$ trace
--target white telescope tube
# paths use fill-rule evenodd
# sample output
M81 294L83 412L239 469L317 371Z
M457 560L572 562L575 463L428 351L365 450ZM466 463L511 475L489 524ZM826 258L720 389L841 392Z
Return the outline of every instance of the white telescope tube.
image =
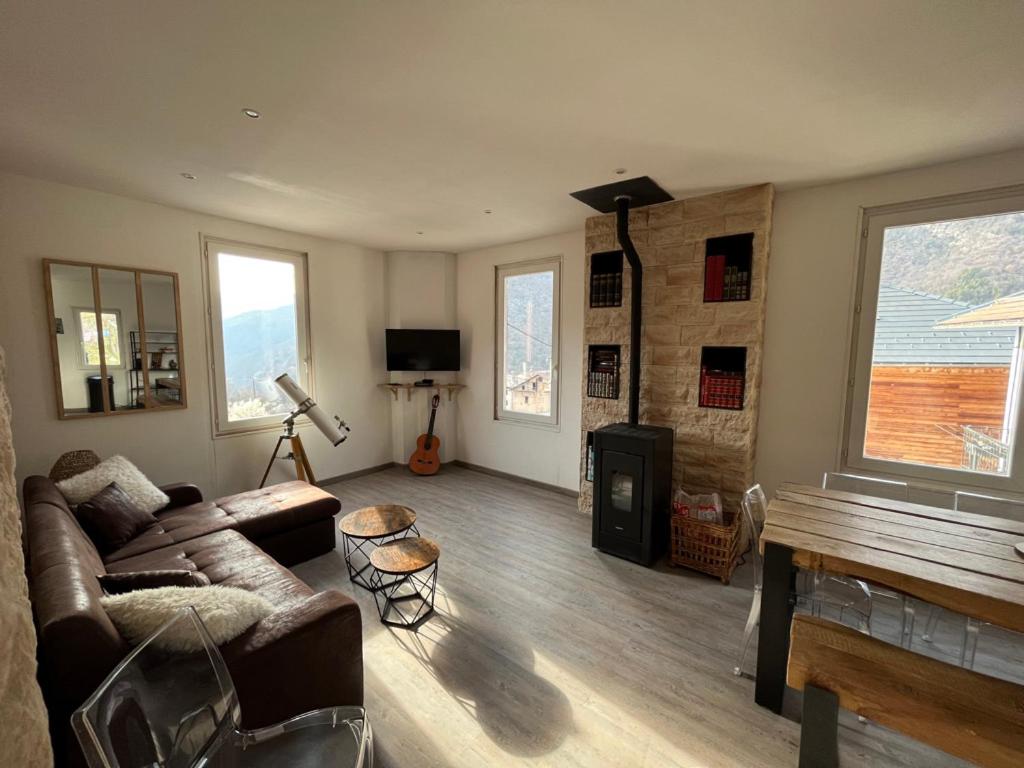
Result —
M330 418L288 374L283 374L274 380L279 388L292 399L302 412L304 412L331 443L336 446L346 439L347 435L340 427L344 425L338 417Z

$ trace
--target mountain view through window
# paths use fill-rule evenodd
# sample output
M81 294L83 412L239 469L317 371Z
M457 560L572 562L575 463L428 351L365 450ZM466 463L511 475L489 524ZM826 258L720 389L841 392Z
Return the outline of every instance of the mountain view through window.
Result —
M229 422L289 413L292 403L274 383L274 379L285 372L298 382L299 355L298 351L295 266L288 262L218 253L218 263L224 356L224 372Z

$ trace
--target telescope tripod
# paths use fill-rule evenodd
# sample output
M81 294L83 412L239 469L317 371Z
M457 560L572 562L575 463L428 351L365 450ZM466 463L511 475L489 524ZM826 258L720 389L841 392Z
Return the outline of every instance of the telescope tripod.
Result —
M301 439L301 435L296 434L294 428L294 418L297 413L285 421L285 431L279 437L258 488L263 488L275 460L289 460L294 461L297 479L315 485L316 481ZM291 450L284 456L278 456L282 443L289 440Z

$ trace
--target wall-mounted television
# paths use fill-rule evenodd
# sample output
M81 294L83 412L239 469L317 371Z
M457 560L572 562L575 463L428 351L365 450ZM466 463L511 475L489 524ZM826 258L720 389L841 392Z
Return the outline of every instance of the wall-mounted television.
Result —
M460 371L460 331L454 330L405 329L386 329L386 347L387 369L391 371Z

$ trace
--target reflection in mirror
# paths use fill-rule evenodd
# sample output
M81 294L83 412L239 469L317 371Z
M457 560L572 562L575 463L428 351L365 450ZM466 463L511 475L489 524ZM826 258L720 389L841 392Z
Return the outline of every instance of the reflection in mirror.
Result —
M139 412L144 409L185 408L186 398L177 279L175 274L44 259L43 264L50 318L50 341L59 418L70 418Z
M59 388L63 416L72 417L104 412L104 406L100 372L99 338L91 267L53 263L50 267L50 294L52 309L51 328L54 334L52 348L59 365L55 374Z
M171 275L152 273L140 273L143 302L143 331L132 338L132 352L138 365L146 368L146 385L148 389L148 399L142 401L144 394L141 389L138 394L140 404L145 402L145 407L161 407L183 405L185 401L183 367L183 359L180 354L179 324L174 281Z
M130 334L137 333L139 325L138 309L134 271L102 268L98 270L100 292L103 352L105 361L110 411L133 409L135 401L132 390L132 375L129 369L128 340Z

